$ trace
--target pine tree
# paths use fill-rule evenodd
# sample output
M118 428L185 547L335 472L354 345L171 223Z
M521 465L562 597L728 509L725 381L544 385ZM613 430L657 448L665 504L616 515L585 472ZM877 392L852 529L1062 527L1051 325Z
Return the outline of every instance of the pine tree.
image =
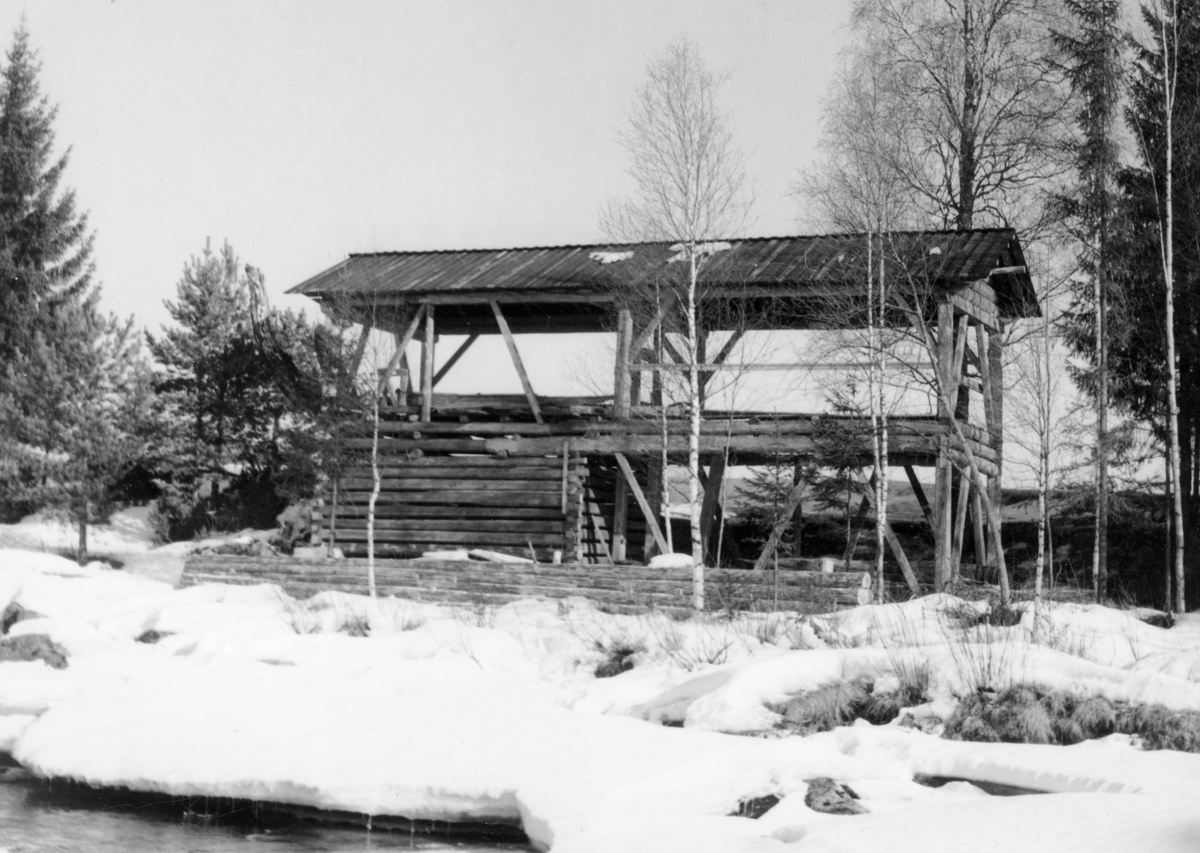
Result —
M87 554L87 525L105 517L113 506L112 486L134 463L144 457L151 440L151 391L149 369L140 356L140 342L131 320L123 322L99 312L95 295L83 302L62 305L8 366L6 373L6 392L0 398L0 456L22 476L8 479L16 499L59 511L75 523L79 532L78 558L83 562Z
M149 336L151 353L163 369L155 388L163 397L164 416L172 426L173 446L170 471L174 488L162 507L176 525L176 534L187 535L209 522L238 526L271 524L286 502L279 483L290 450L289 437L308 414L288 390L291 386L281 379L281 353L293 361L289 367L314 376L311 331L302 315L272 312L269 325L275 342L268 353L256 338L250 278L228 243L216 254L208 246L200 256L189 260L177 285L177 300L165 303L177 325L166 329L161 337Z
M16 31L0 80L0 307L0 360L6 363L31 342L36 330L47 322L55 306L80 301L90 292L93 267L91 256L92 243L86 216L76 213L74 192L59 190L70 152L53 158L55 109L41 92L38 82L40 64L23 23Z

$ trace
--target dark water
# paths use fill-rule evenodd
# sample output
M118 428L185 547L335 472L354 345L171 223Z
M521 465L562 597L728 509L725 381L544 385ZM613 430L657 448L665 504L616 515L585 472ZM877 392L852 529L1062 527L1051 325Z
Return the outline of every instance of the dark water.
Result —
M332 851L451 850L478 853L532 850L519 831L509 827L464 827L442 823L373 820L370 832L361 816L302 811L290 813L250 803L202 798L170 798L116 791L98 791L60 783L50 784L30 778L22 770L0 769L0 852L5 853L197 853L231 853L254 850L289 851Z

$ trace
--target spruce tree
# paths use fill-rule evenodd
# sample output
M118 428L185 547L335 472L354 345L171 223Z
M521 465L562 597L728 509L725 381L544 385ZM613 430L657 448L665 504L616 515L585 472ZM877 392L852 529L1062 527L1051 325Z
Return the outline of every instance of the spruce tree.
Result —
M55 158L53 124L57 110L40 91L38 76L41 67L28 35L23 23L17 30L0 78L0 359L7 364L17 352L30 345L36 329L47 327L57 305L77 303L92 289L92 241L86 217L76 212L74 192L59 189L68 161L69 151Z
M79 532L78 556L82 562L87 556L87 526L107 516L113 505L113 485L135 462L145 457L152 440L150 373L140 354L140 340L130 320L123 322L99 312L95 295L81 302L63 303L33 334L28 343L6 368L6 393L0 396L0 455L21 475L13 480L16 498L36 506L55 510L74 521Z
M1079 100L1076 118L1077 136L1073 144L1077 180L1072 192L1061 200L1078 246L1081 266L1091 279L1076 290L1075 322L1091 323L1094 372L1087 383L1097 402L1095 583L1098 599L1105 600L1108 590L1108 526L1110 438L1108 434L1110 309L1114 300L1112 242L1117 199L1116 179L1120 164L1117 124L1124 71L1122 53L1124 36L1120 24L1120 2L1112 0L1065 0L1064 6L1075 23L1074 32L1053 34L1056 45L1064 56L1068 77Z

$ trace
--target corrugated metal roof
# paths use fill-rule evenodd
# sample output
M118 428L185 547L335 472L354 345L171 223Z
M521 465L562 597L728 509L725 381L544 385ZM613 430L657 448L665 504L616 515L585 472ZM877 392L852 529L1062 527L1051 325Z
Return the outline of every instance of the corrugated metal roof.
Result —
M416 251L356 254L288 291L316 297L357 294L398 298L427 294L504 292L508 294L590 291L608 288L622 267L650 269L667 261L671 250L662 244L586 245L475 250ZM716 269L728 269L739 285L796 286L860 282L867 257L867 239L862 233L758 238L731 241L731 251L720 253ZM1018 238L1012 229L982 229L969 231L909 232L889 235L889 252L907 253L936 265L935 277L944 283L985 279L995 268L1025 266ZM1037 308L1028 273L1004 276L994 281L1005 316L1027 316ZM591 258L592 253L616 250L633 251L631 259L605 265Z

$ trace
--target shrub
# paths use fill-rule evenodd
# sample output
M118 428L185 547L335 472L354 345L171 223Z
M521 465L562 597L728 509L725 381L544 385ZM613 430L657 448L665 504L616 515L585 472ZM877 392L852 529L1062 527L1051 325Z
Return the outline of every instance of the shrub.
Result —
M839 726L846 725L861 717L871 704L870 685L863 680L829 684L794 696L777 709L783 716L782 726L794 734L805 735L831 730Z

